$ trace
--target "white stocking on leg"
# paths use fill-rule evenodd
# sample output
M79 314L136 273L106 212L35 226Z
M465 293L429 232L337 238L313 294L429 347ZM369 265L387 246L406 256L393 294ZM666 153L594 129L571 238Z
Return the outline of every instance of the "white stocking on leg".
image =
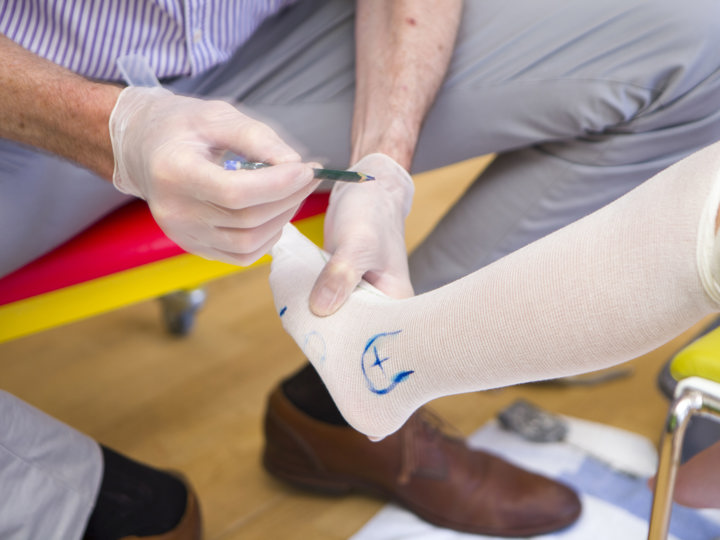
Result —
M439 289L405 300L390 300L367 285L361 286L335 315L325 318L316 317L308 309L308 295L324 261L324 254L291 227L273 250L271 285L283 324L312 362L348 422L363 433L379 439L393 432L421 405L440 396L569 375L603 368L634 358L664 343L718 308L719 293L711 272L714 249L714 226L719 196L720 146L714 145L669 168L611 205L464 278Z

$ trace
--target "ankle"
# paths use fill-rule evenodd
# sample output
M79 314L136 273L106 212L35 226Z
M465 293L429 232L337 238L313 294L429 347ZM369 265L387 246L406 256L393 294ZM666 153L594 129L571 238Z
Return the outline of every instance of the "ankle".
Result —
M162 534L171 530L179 523L185 512L188 495L187 489L181 480L170 474L139 463L101 445L104 464L103 477L94 508L85 531L84 540L113 540L127 536L146 536Z
M308 363L282 383L282 391L291 403L303 412L316 420L339 426L347 426L348 424L343 417L317 372L311 364Z

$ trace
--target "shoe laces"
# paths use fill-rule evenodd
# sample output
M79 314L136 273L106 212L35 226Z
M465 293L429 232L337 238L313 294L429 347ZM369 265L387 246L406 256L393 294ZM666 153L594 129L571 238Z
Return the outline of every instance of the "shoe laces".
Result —
M401 465L397 480L400 485L404 485L408 483L421 465L418 458L417 446L436 446L438 440L448 439L459 444L464 444L464 438L457 428L428 408L421 408L411 417L406 428L401 431L401 450L402 454Z

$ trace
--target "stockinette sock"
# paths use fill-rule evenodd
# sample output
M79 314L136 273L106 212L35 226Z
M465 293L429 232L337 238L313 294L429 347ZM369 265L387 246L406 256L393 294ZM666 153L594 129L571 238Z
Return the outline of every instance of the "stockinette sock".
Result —
M289 224L272 252L271 285L281 322L315 367L345 419L356 429L377 440L397 430L418 407L437 397L565 376L606 368L642 355L663 344L719 308L720 290L717 280L720 254L715 229L719 193L720 145L716 144L665 170L610 205L455 282L413 298L393 300L363 281L338 313L321 319L309 311L308 296L328 256Z

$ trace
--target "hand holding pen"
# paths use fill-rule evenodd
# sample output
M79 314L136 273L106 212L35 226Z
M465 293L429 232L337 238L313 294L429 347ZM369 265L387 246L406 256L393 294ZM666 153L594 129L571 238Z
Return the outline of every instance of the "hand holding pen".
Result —
M310 165L301 162L301 157L267 125L247 116L226 102L205 100L176 95L164 88L132 87L122 90L111 116L109 126L115 162L114 185L121 191L146 200L155 220L169 238L185 250L207 258L242 265L250 264L266 253L280 236L283 227L292 217L301 203L319 184ZM248 172L224 170L217 162L225 150L276 164L271 168Z

